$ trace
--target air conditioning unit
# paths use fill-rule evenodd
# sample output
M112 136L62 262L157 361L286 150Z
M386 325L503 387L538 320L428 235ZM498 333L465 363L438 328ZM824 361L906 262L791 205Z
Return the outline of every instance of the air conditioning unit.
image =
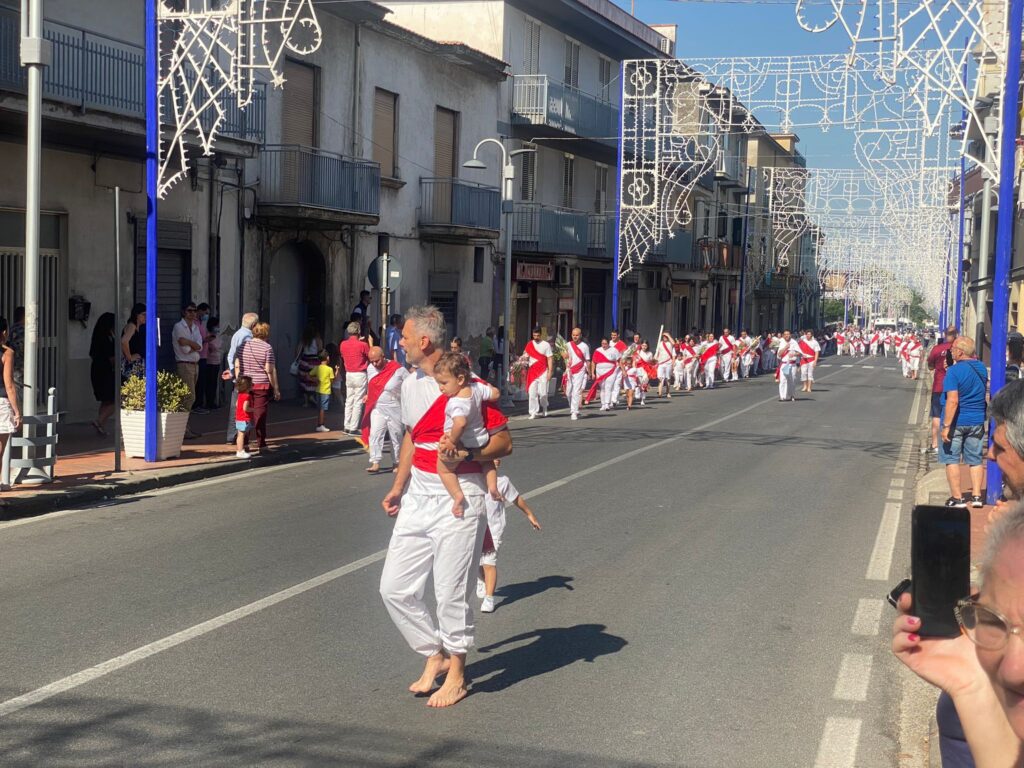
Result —
M557 282L559 287L570 288L573 286L573 270L568 266L562 265L558 267L557 276Z

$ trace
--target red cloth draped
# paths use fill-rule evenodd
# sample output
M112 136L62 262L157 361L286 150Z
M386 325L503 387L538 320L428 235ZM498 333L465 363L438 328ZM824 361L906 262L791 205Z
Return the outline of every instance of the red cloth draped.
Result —
M803 356L803 362L813 362L815 355L815 350L803 339L799 339L798 344L799 348Z
M719 348L717 343L713 343L700 355L700 362L703 367L706 363L711 359L717 355Z
M363 447L368 450L370 430L370 415L387 384L394 375L402 366L398 362L391 360L369 382L367 392L367 398L362 417L360 434Z
M445 409L449 398L442 393L412 428L410 434L414 443L438 443L444 433ZM413 457L413 466L419 470L433 474L437 473L438 450L434 449L424 448L417 445ZM484 401L482 415L486 429L493 434L506 426L509 420L499 409L489 401ZM479 463L463 461L456 469L456 474L475 474L483 471Z
M548 357L540 353L537 349L532 339L526 346L525 353L535 361L528 367L527 376L527 389L535 381L547 373L548 367Z
M608 360L604 355L601 349L598 349L593 352L592 361L595 365L603 363L611 364L614 366L603 374L595 377L591 387L585 398L585 402L588 403L594 398L601 384L607 379L614 374L617 369L612 361Z
M581 372L585 365L585 358L582 352L575 342L571 341L568 343L574 354L579 360L576 364L572 365L570 369L571 374L575 375Z

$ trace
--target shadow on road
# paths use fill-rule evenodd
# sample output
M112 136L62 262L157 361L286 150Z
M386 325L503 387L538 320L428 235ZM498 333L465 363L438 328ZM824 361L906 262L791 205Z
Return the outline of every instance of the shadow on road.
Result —
M573 592L573 587L569 582L573 582L573 577L556 575L542 577L534 581L506 585L499 588L495 593L503 599L498 607L503 608L516 602L545 592L552 589L565 589Z
M579 661L594 662L598 657L619 652L628 644L625 639L605 632L607 626L599 624L582 624L571 627L536 629L481 648L479 653L484 654L515 643L532 640L529 644L516 647L475 661L466 668L467 675L472 681L472 695L502 691L521 681L547 674Z

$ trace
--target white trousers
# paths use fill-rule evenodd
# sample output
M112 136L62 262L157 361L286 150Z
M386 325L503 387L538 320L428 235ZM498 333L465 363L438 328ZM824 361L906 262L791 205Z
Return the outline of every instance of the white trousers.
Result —
M722 374L722 380L727 382L733 379L732 368L733 352L722 354L720 362Z
M411 648L422 656L430 656L444 650L450 653L465 654L474 644L475 625L470 600L470 587L475 585L476 570L482 545L486 516L484 496L467 495L465 516L460 519L451 515L452 501L449 495L417 496L407 493L403 497L387 552L380 583L380 593L391 618ZM437 609L436 622L424 600L426 580L432 573Z
M836 356L839 357L843 356L843 351L844 345L840 344L837 341L836 350Z
M404 434L404 426L401 420L401 413L399 404L389 404L383 405L379 403L370 414L369 457L369 464L379 465L382 459L384 439L386 434L390 436L394 461L394 466L398 464L400 448Z
M601 382L599 386L600 400L602 409L610 408L616 401L618 394L618 375L614 373ZM596 374L599 379L604 373L604 371L597 370Z
M714 385L715 371L717 364L717 359L713 358L705 362L703 371L704 373L704 379L706 388L711 389Z
M870 345L870 352L871 356L877 356L878 352L878 343L874 343Z
M537 415L543 411L546 414L548 407L549 378L546 373L531 383L528 389L529 405L528 411L530 415Z
M783 363L780 368L779 383L779 396L781 400L788 400L795 396L795 392L797 376L799 372L798 366L790 363Z
M740 377L744 379L749 378L752 359L750 356L745 355L740 358Z
M576 374L569 374L567 380L567 397L569 401L571 415L579 415L581 404L587 379L587 372L584 370Z
M801 382L814 382L814 365L813 361L808 363L801 363L800 368L800 378Z
M672 379L672 371L673 365L671 360L658 365L657 372L659 383L659 391L664 386L669 386Z
M359 429L364 405L363 400L367 391L367 374L363 372L350 372L346 374L346 391L344 425L345 431L353 431Z
M611 378L614 379L614 397L612 401L612 405L618 404L620 399L623 387L623 374L620 368Z

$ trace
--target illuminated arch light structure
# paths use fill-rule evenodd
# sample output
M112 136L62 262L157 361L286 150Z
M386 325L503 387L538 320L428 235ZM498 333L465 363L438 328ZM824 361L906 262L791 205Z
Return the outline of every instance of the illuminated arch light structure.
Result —
M234 98L242 111L251 104L258 76L265 76L276 88L284 85L282 60L286 50L302 56L318 50L322 40L322 32L311 0L159 0L157 8L161 58L157 83L163 127L158 162L159 173L158 196L163 199L171 187L188 172L187 137L196 134L204 155L211 155L225 115L225 99Z

